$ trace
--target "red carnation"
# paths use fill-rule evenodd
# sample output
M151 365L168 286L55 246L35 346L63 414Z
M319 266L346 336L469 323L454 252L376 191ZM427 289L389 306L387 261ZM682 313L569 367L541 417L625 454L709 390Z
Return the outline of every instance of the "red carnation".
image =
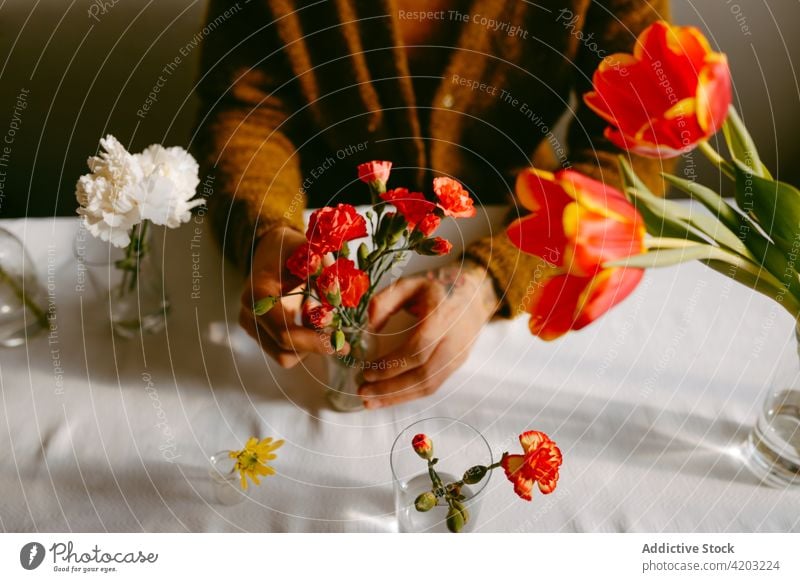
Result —
M335 207L323 207L313 212L310 217L306 237L312 247L320 254L340 250L345 242L367 236L366 220L356 210L351 204L339 204Z
M352 260L344 258L339 258L332 264L324 268L317 280L317 289L322 300L334 306L356 307L369 287L369 278L367 274L356 267Z
M286 262L286 266L289 272L302 280L306 280L312 275L316 274L319 270L322 264L322 258L309 243L303 243L293 252Z
M433 180L433 188L439 202L439 207L444 211L445 215L455 218L467 218L475 216L476 212L473 201L468 193L458 181L447 177L438 177Z
M448 254L452 249L452 244L444 238L438 237L427 239L420 242L416 249L419 254L435 256Z
M435 206L433 203L425 199L424 195L418 192L410 192L405 188L396 188L381 194L381 199L394 205L407 221L410 229L413 228L428 216L433 213Z
M427 214L416 226L416 231L420 232L424 236L429 236L437 229L440 224L441 218L435 214Z
M388 161L372 161L358 165L358 176L360 180L368 184L371 184L377 182L385 185L389 178L392 163Z
M319 330L332 325L334 320L334 307L324 304L320 305L311 303L310 301L305 301L302 307L302 320L305 325Z
M544 433L537 431L527 431L519 436L524 455L504 455L500 462L508 478L514 485L514 492L523 499L530 501L534 484L538 485L539 490L544 494L548 494L555 490L559 476L559 468L562 463L562 456L561 452L554 442Z

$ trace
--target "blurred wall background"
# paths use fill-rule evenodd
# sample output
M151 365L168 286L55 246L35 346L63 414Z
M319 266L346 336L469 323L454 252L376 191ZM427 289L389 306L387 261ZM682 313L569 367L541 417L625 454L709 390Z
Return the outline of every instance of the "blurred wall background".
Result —
M0 195L0 217L63 215L74 214L74 183L85 170L86 157L96 152L98 139L110 131L136 151L153 142L186 146L190 140L196 105L193 93L207 0L5 0L0 3L0 134L12 134ZM712 43L730 55L738 106L755 137L766 162L783 180L800 184L800 75L797 70L800 59L800 37L793 30L800 21L800 0L673 0L673 18L677 23L697 25L712 39ZM148 95L160 83L156 101L144 112ZM713 175L705 163L696 161L701 179ZM180 61L165 74L165 66Z

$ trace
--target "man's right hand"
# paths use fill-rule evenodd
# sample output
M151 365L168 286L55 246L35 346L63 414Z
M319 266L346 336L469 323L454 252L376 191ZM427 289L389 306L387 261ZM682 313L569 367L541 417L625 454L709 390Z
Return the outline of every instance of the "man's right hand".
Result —
M265 233L257 244L253 257L251 273L243 289L239 320L240 324L281 367L290 368L296 365L310 353L333 354L332 348L327 334L310 329L296 323L302 304L302 296L283 297L269 312L262 316L256 316L253 312L254 301L269 295L278 296L293 290L289 288L296 280L285 268L285 261L297 247L306 240L303 234L289 227L278 227Z

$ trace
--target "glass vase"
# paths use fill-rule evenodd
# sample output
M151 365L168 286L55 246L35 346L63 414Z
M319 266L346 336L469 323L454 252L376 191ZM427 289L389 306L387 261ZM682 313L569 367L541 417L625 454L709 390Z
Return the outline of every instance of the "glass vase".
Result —
M404 533L448 533L446 522L448 507L444 500L439 499L437 505L425 512L418 511L415 506L415 500L421 493L432 490L432 482L427 470L426 461L419 457L412 447L412 438L419 433L427 435L433 441L433 454L437 461L435 467L437 473L445 484L459 481L466 470L476 465L489 466L493 464L491 448L481 433L471 426L459 420L443 417L435 417L419 421L406 428L398 435L391 449L390 460L393 481L395 508L399 532ZM464 485L460 492L466 497L463 503L469 514L469 518L460 533L467 533L475 530L478 520L481 501L491 476L491 471L475 485Z
M348 329L343 329L346 340L350 346L350 352L346 355L335 354L327 357L327 398L334 409L341 412L351 412L364 409L363 399L357 394L358 389L363 382L363 371L374 351L374 336L365 330L361 329L354 330Z
M125 249L116 248L109 243L92 237L82 227L75 239L74 252L81 269L88 271L88 278L97 300L107 300L113 332L120 337L129 338L140 334L156 334L164 329L169 308L169 302L164 290L164 277L161 263L152 250L152 235L147 223L145 222L132 229L131 244Z
M0 347L14 347L23 345L28 338L48 327L48 319L45 307L45 294L36 275L34 264L30 259L22 242L13 234L4 228L0 228Z
M770 382L769 389L756 422L748 438L747 451L748 466L766 484L777 487L800 486L800 327L796 326L789 345L784 349L784 354Z
M214 498L218 503L226 505L232 505L240 503L246 498L240 487L240 475L235 471L236 459L230 457L230 451L224 450L213 454L209 459L210 464L209 473L212 482Z

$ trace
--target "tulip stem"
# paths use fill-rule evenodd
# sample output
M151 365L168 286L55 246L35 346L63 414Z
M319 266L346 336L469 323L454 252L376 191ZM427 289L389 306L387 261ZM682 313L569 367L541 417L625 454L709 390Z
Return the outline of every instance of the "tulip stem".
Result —
M733 166L728 162L709 144L707 140L704 140L698 143L698 149L731 180L735 180L735 174Z

